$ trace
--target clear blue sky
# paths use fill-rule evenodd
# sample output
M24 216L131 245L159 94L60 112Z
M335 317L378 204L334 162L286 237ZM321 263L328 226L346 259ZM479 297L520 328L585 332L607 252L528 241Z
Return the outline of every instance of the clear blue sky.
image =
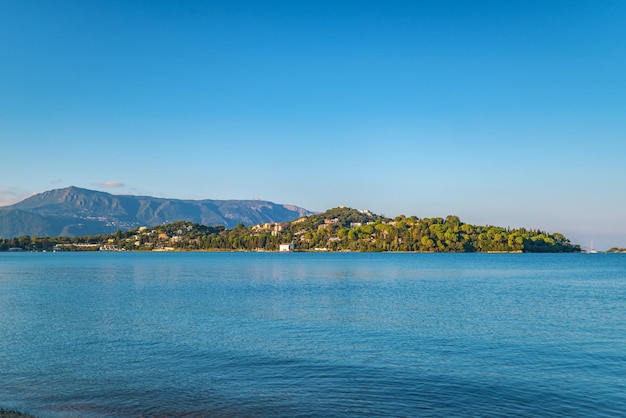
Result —
M0 1L0 204L10 204L36 192L73 185L120 194L137 194L190 199L265 199L321 211L341 204L393 217L400 214L432 217L454 214L469 223L536 228L563 233L584 247L626 246L626 1L225 1L221 2L127 1Z

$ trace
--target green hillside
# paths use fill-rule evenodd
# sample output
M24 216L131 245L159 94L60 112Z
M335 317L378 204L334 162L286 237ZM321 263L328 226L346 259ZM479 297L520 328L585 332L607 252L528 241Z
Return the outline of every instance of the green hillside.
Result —
M290 222L260 224L246 227L242 223L229 230L222 226L210 226L186 221L182 221L151 227L144 227L102 235L48 238L25 236L17 238L0 240L0 251L15 248L39 251L43 250L178 251L208 250L221 251L278 251L281 244L292 244L291 248L296 251L357 251L368 252L391 251L448 252L580 252L580 246L574 245L562 234L529 229L512 229L493 226L479 226L463 223L456 215L443 218L422 218L400 216L392 219L345 207L338 207L319 214L302 217Z

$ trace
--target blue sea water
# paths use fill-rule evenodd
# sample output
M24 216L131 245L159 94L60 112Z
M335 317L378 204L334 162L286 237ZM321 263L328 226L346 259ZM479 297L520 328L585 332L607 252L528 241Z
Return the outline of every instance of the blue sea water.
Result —
M113 253L0 253L0 408L15 409L41 417L167 417L470 416L626 416L626 256L595 254L507 254Z

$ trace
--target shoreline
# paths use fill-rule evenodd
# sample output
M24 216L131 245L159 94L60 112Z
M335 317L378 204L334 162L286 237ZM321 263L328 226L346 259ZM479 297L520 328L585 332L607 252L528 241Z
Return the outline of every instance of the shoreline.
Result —
M90 250L50 251L20 251L20 253L160 253L258 253L360 253L364 254L383 253L422 254L588 254L588 252L582 251L525 251L521 250L503 251L421 251L417 250L413 251L392 251L388 250L384 251L376 251L340 250L329 250L299 249L287 251L273 250L255 250L233 249L179 249L157 250L138 250ZM606 251L598 251L598 253L614 253ZM0 253L10 253L13 251L0 251Z

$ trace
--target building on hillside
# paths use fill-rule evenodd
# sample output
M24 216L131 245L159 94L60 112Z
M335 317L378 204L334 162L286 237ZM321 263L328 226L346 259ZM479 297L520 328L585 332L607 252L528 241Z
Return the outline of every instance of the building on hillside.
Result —
M262 231L270 231L272 236L279 236L281 232L282 231L289 225L285 223L264 223L266 224L261 224L253 226L252 229L259 232Z
M288 243L284 244L280 244L279 249L280 252L289 252L294 250L294 244L292 243Z
M271 233L272 236L279 236L281 232L283 229L283 224L276 223L275 225L274 223Z

